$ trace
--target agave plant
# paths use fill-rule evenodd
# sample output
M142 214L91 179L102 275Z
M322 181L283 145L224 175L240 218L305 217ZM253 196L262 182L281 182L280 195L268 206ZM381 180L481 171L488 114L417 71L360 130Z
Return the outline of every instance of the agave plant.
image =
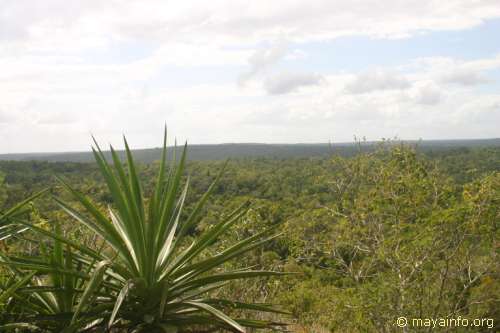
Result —
M97 326L108 330L118 329L137 332L185 332L198 327L245 332L245 327L262 328L278 328L281 324L268 321L237 318L231 318L224 311L230 309L283 313L267 304L234 302L230 300L211 298L211 294L232 280L278 275L283 273L271 271L244 269L226 271L220 270L228 261L241 256L277 236L268 236L270 228L238 242L213 256L207 255L208 249L230 228L245 216L249 205L244 204L207 230L196 237L189 236L188 231L192 229L200 218L201 212L222 172L218 176L188 214L183 209L190 179L184 180L187 144L184 148L180 160L176 161L175 155L167 165L166 130L156 184L151 194L145 198L129 146L124 137L126 163L125 167L115 150L110 146L112 163L108 161L96 141L92 149L113 201L105 214L89 197L82 195L61 179L62 184L85 209L81 212L59 198L55 198L58 205L76 221L89 228L102 239L104 250L98 251L73 241L57 232L48 231L30 224L24 224L34 231L54 239L61 254L61 244L66 244L66 259L59 253L53 261L25 262L17 260L4 260L9 267L59 275L59 284L50 284L56 294L64 291L66 306L63 311L68 321L64 332L71 332ZM42 295L46 286L31 284L31 291ZM75 279L68 282L70 276L77 277L81 283L77 287ZM72 255L71 248L79 255Z
M9 289L0 297L0 301L6 301L4 310L5 316L2 320L10 324L0 325L0 329L6 330L10 328L25 329L48 332L73 332L77 327L92 326L92 322L101 318L99 305L95 304L92 310L79 320L78 325L72 325L73 314L78 308L85 283L92 278L90 274L96 261L90 262L86 258L74 253L70 246L64 248L60 226L56 224L54 235L58 237L51 246L40 242L36 242L40 255L35 257L29 256L10 256L2 255L2 260L9 271L11 276ZM31 273L23 274L28 269Z

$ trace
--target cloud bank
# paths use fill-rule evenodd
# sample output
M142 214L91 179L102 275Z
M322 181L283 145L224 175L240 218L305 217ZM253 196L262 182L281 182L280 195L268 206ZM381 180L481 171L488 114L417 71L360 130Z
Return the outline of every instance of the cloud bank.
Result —
M318 142L350 140L355 133L373 139L397 135L404 138L498 137L500 95L499 91L500 47L492 54L478 50L474 55L458 40L455 54L441 54L430 49L425 55L400 59L398 64L373 62L370 48L362 55L363 65L345 70L334 67L336 50L331 51L331 61L318 61L322 53L338 40L363 43L362 38L372 41L394 41L432 38L433 34L470 31L500 18L500 7L497 0L403 1L399 0L375 1L320 0L232 1L122 1L0 0L0 143L0 152L57 151L88 149L90 132L105 141L117 143L124 131L140 147L156 146L164 122L168 123L174 135L195 143L230 142ZM484 37L484 46L497 42L490 37Z

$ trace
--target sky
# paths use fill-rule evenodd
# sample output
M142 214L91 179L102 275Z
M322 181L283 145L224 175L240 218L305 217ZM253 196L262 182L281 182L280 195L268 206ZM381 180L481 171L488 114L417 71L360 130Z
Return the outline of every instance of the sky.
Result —
M240 142L285 143L342 142L364 137L370 141L384 138L415 139L500 138L500 1L496 0L258 0L251 1L85 0L0 0L0 153L75 151L89 150L92 134L102 143L120 147L123 133L134 148L158 147L162 141L163 126L167 124L170 139L197 144Z

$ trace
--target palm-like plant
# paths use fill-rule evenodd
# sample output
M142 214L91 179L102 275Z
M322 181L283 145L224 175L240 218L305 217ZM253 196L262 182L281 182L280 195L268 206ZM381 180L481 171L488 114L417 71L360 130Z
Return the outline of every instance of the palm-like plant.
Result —
M59 225L56 225L54 235L58 237L50 247L42 242L37 243L40 255L35 257L27 256L2 256L3 261L6 265L11 277L11 288L5 292L3 299L8 301L5 305L6 320L11 323L5 326L0 325L0 329L13 328L29 328L51 332L72 332L75 328L83 326L101 318L99 307L95 308L79 321L78 325L71 324L74 313L79 305L85 282L91 279L90 272L96 262L90 262L85 258L73 252L70 246L63 249L62 235ZM31 270L30 274L22 274L23 270ZM29 322L37 325L26 326Z
M182 182L186 161L186 144L178 163L174 157L167 167L166 131L156 185L148 199L144 197L134 161L126 139L124 139L127 164L124 168L117 152L110 146L112 163L108 162L96 141L93 150L96 161L106 182L114 203L113 207L108 207L109 218L89 199L61 180L63 185L85 209L84 215L56 197L57 204L78 222L88 227L102 239L105 251L97 251L70 240L57 232L53 232L28 224L31 229L54 239L61 253L61 243L67 244L66 259L60 253L54 262L22 262L18 260L3 260L11 267L59 275L55 292L71 292L71 300L66 299L65 313L72 313L65 331L70 332L86 326L90 328L89 322L101 327L131 329L135 332L174 332L188 330L197 326L222 329L238 332L246 332L244 327L267 328L278 327L280 324L260 320L234 319L223 313L226 308L283 313L265 304L252 304L210 298L208 294L233 280L282 274L277 272L246 269L227 271L216 270L229 261L260 246L278 235L266 237L270 230L266 230L238 242L216 255L204 256L208 249L219 237L244 216L248 209L248 204L244 204L211 228L191 241L188 232L195 224L220 175L187 215L183 209L189 181ZM68 281L70 275L87 282L77 288L74 280ZM32 292L42 291L43 286L32 286ZM76 249L79 255L72 257L70 248ZM96 317L96 306L100 313ZM81 272L84 265L87 269Z

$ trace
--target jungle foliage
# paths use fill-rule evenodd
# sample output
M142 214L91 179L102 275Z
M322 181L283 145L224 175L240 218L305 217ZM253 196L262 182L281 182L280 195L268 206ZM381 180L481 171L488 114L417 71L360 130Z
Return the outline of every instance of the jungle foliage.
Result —
M181 325L182 318L171 317L172 311L187 311L188 323L198 323L197 330L208 327L212 317L220 327L238 331L239 326L285 328L277 323L281 320L296 323L288 329L307 332L402 332L393 322L400 316L423 318L490 318L499 324L500 266L497 261L500 215L500 149L495 147L453 148L422 153L410 146L392 143L346 156L295 158L243 158L230 161L224 169L223 161L180 161L171 164L174 182L156 181L165 165L160 162L143 164L131 162L120 170L120 156L104 155L96 151L97 163L0 161L0 205L3 215L28 197L27 204L14 210L16 218L2 218L3 225L26 225L30 229L2 241L1 248L4 264L1 269L0 323L21 323L22 316L58 316L60 327L90 323L105 313L104 330L109 324L128 329L188 330L194 327ZM190 286L206 291L202 300L193 301L175 293L197 294ZM162 227L150 230L148 219L159 215ZM256 279L227 279L225 273L241 278L245 274L266 275ZM190 250L189 244L206 244L203 252ZM284 234L270 240L265 233L268 229ZM17 295L29 295L30 309ZM276 277L274 271L301 273ZM37 198L29 198L47 188L51 190ZM489 331L486 326L462 331ZM51 321L23 324L43 326ZM225 252L237 246L236 256ZM176 300L167 307L161 299ZM196 224L191 222L193 214L199 217ZM144 182L139 186L134 183L139 178ZM175 226L177 218L185 224ZM45 330L60 330L48 325ZM280 304L279 310L268 304ZM189 192L184 190L189 178ZM157 184L171 184L164 189Z

